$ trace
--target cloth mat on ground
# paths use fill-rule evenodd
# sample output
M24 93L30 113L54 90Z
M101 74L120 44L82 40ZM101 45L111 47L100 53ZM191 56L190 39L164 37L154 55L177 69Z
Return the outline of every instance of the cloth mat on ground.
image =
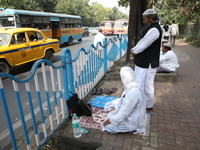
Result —
M90 128L102 130L103 124L105 120L108 113L109 112L104 111L104 109L102 108L92 107L92 116L81 116L80 119L80 126L86 128ZM146 124L144 133L138 134L139 135L146 135L148 136L150 132L149 133L150 123L150 116L152 115L146 115L145 120L146 120Z
M117 98L120 98L118 97L114 97L102 95L98 95L100 96L95 97L89 102L91 105L92 106L100 108L104 108L105 104L106 103L112 101Z
M89 117L85 116L81 116L80 119L80 126L83 127L88 128L99 129L101 130L103 126L103 122L104 122L108 113L109 112L104 111L104 109L102 108L92 107L92 116Z

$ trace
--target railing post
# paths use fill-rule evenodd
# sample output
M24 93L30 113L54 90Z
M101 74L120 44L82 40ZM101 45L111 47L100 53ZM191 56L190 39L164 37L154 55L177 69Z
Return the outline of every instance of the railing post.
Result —
M120 40L119 45L119 50L120 60L122 57L122 34L120 34L119 37L119 42Z
M74 84L73 75L72 64L71 53L69 49L63 49L62 51L61 60L62 66L63 64L62 70L64 89L65 100L67 101L70 98L69 93L68 81L69 81L70 87L70 92L74 93L74 86L73 82ZM67 107L66 106L66 111L69 116L69 111Z
M5 116L8 127L10 137L12 144L14 150L18 150L16 140L13 129L11 120L8 107L7 104L5 96L5 93L3 87L2 81L0 78L0 98L2 102L2 106L4 111ZM0 148L1 150L1 146Z
M107 53L107 46L108 46L107 42L107 38L104 38L103 41L103 56L104 70L104 74L108 73L107 72L107 61L108 60Z

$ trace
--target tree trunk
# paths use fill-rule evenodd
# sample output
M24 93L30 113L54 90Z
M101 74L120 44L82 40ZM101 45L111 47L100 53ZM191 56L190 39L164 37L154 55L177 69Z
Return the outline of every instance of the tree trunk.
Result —
M147 4L147 0L130 0L130 7L129 18L128 35L128 43L126 55L126 62L127 64L130 60L130 54L131 48L133 48L139 40L141 36L142 26L143 28L142 19L142 13L146 10Z

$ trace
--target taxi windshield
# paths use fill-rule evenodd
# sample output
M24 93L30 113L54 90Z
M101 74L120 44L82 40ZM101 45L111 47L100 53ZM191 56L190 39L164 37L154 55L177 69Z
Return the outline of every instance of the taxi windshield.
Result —
M0 33L0 45L7 45L9 41L10 37L10 34L6 33Z

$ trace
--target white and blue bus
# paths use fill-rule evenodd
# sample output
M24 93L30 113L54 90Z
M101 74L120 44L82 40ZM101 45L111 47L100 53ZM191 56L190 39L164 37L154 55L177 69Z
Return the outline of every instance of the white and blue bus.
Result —
M56 14L58 13L40 12L34 11L22 10L10 9L0 8L0 28L13 28L26 27L37 28L43 32L48 38L55 38L59 40L61 44L68 43L68 45L72 45L73 40L83 41L82 40L82 18L79 16L74 15Z

